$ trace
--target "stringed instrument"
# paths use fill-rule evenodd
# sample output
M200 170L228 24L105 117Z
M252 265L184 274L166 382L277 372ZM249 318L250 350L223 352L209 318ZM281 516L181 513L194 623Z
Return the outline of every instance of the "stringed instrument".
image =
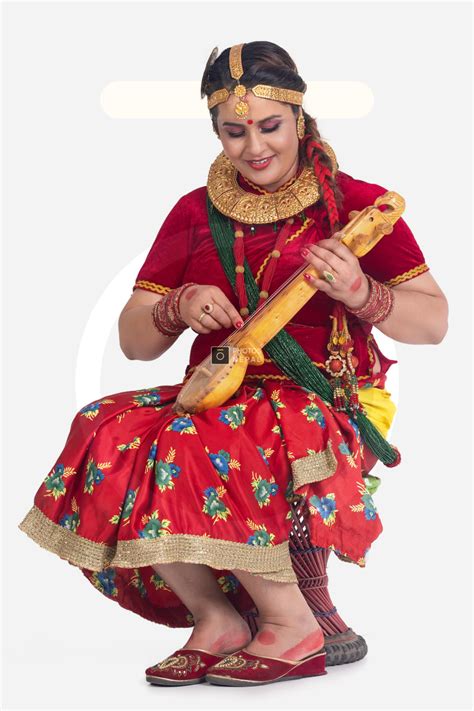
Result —
M319 278L319 273L311 264L305 262L249 316L242 327L231 334L208 356L197 366L194 373L180 391L171 410L180 415L196 413L224 404L240 387L249 364L260 365L264 363L263 347L280 331L316 292L316 288L304 279L303 273L307 272ZM339 231L338 239L343 243L358 257L365 256L384 236L393 232L393 226L404 211L405 201L397 192L388 191L376 199L373 204L360 211L349 212L350 221Z

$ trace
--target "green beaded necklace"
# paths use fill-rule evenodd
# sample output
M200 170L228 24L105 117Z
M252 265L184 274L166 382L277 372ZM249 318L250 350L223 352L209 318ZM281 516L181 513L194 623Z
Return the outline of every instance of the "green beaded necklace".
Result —
M263 350L292 381L309 391L313 391L322 398L326 404L334 405L333 391L329 382L296 340L284 328L265 345ZM207 209L210 229L223 269L235 293L235 261L233 251L234 234L231 220L217 210L208 195L207 200ZM400 454L397 448L389 443L363 412L358 409L354 412L347 408L346 413L357 422L362 438L374 455L388 467L397 465L400 460ZM249 314L254 312L259 300L259 290L246 258L244 264L244 276L248 302Z

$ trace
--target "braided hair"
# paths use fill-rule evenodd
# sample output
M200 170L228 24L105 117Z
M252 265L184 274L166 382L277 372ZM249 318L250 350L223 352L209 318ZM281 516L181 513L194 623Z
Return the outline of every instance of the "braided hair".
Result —
M280 46L272 42L257 41L244 44L242 51L242 64L245 69L240 81L246 88L262 84L291 89L304 92L307 86L299 74L295 63L287 52ZM331 233L340 228L339 211L342 204L343 196L336 179L332 172L332 160L324 148L315 117L310 116L303 108L303 115L305 122L305 135L299 146L299 159L300 163L313 169L321 190L320 201L324 205ZM229 58L230 48L224 49L218 57L218 48L215 46L206 64L201 83L201 97L210 96L215 90L225 87L231 92L237 83L231 76L229 69ZM219 106L217 105L210 110L213 129L218 136L217 119ZM299 106L289 103L296 120L299 112Z

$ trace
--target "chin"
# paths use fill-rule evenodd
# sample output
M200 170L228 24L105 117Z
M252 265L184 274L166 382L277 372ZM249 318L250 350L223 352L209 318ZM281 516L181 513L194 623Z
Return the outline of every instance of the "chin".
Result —
M270 184L275 182L281 179L279 175L280 171L273 166L270 171L266 170L258 171L260 170L254 170L245 163L242 167L241 173L247 178L253 182L257 184Z

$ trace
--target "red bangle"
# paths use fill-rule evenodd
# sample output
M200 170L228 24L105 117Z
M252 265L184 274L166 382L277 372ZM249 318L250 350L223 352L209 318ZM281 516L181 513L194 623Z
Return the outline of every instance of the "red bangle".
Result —
M368 300L364 306L358 309L353 309L346 307L347 310L361 319L369 322L375 324L382 322L391 314L394 306L394 293L392 289L371 277L370 275L366 274L369 284L369 296Z
M156 302L152 310L152 317L154 325L160 333L169 337L173 337L181 334L189 326L181 319L179 311L179 299L184 290L195 283L189 282L167 293L165 297Z

